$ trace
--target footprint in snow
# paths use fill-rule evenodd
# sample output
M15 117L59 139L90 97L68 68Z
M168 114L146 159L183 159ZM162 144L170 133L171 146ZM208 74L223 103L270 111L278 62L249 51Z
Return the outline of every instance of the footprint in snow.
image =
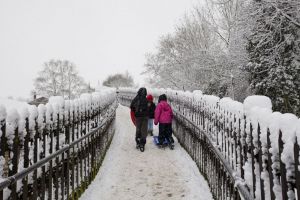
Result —
M168 197L172 197L173 196L172 193L167 194Z

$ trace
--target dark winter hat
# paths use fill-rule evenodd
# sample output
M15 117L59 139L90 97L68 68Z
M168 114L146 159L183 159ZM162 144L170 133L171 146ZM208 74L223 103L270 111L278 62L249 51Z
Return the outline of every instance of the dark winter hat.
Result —
M164 94L163 94L159 96L158 102L163 101L167 101L167 96Z
M147 94L147 100L151 102L153 102L153 97L150 93L148 96Z
M141 96L146 96L147 95L147 91L146 88L143 87L138 90L138 95Z

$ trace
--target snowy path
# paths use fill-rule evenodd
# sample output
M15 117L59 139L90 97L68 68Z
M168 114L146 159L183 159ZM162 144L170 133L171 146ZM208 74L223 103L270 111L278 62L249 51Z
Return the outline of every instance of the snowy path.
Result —
M153 144L151 136L147 138L147 144L144 153L138 151L135 147L134 135L135 129L130 120L128 108L121 106L117 109L116 128L116 132L110 148L107 153L100 171L94 181L82 196L81 200L133 200L137 199L150 200L176 199L199 200L208 200L213 199L206 181L199 172L196 165L185 151L177 142L175 145L175 150L164 149L166 150L159 149Z

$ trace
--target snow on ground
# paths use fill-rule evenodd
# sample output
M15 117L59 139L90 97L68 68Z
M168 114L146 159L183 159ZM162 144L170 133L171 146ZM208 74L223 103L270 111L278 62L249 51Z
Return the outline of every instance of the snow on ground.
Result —
M135 140L134 142L135 129L130 120L129 113L129 109L120 105L117 110L116 127L116 132L110 148L107 153L102 166L94 181L82 196L80 200L94 200L98 199L105 200L133 200L137 199L150 200L159 200L168 199L173 200L177 199L198 200L206 200L213 199L207 183L199 172L195 163L183 148L177 142L173 151L167 148L165 150L159 149L153 144L152 137L148 136L145 152L141 152L135 148ZM155 134L158 134L156 129Z

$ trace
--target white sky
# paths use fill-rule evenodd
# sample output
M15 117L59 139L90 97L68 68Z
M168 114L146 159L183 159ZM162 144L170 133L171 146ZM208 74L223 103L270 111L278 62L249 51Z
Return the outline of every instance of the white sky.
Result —
M102 82L107 75L128 70L134 77L137 82L143 83L143 77L139 76L143 69L143 65L145 61L145 53L153 51L160 36L173 31L174 26L187 11L197 4L197 0L25 0L0 0L0 96L29 97L30 92L33 88L33 80L41 69L43 63L53 58L67 59L75 63L80 74L85 80L95 86L98 81Z

